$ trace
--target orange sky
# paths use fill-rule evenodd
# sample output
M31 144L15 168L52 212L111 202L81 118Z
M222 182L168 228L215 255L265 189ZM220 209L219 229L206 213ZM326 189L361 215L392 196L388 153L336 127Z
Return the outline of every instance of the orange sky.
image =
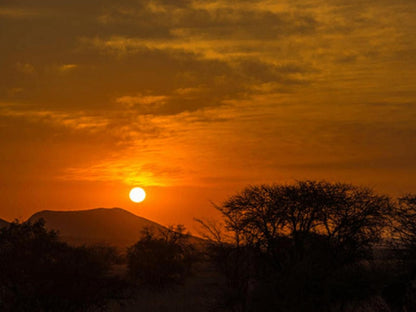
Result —
M242 1L220 0L142 0L138 1L82 0L1 0L0 6L0 195L2 199L0 219L26 218L40 209L80 209L118 206L163 224L184 223L192 229L192 218L214 215L210 201L220 202L247 184L293 181L297 179L327 179L362 184L393 194L416 191L416 2L412 0L246 0ZM128 193L132 186L142 186L149 193L143 204L129 202Z

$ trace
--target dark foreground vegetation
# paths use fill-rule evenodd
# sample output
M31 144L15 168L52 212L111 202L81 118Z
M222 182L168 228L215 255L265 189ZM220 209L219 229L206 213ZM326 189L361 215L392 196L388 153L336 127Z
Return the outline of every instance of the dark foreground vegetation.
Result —
M137 242L123 253L108 246L72 247L61 241L55 232L46 230L43 223L14 223L0 230L0 311L251 311L416 311L416 195L407 195L397 199L375 193L369 189L341 183L303 181L290 185L270 185L250 186L216 207L224 216L220 222L197 221L201 224L206 241L202 243L191 239L182 226L160 232L144 231ZM148 302L154 299L168 302L158 310ZM175 301L179 298L193 303L179 307ZM204 304L195 300L198 295L207 297ZM215 285L215 291L210 292L203 288L207 285ZM133 309L128 306L131 302L135 304Z

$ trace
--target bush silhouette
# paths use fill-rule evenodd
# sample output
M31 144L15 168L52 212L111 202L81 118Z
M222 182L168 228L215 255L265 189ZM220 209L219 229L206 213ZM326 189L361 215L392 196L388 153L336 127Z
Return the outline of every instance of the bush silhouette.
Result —
M149 230L145 230L141 239L134 245L128 249L127 258L129 274L133 280L138 281L144 285L158 288L182 282L189 275L192 264L195 260L193 248L187 242L187 235L183 234L183 227L180 226L175 229L171 228L164 231L158 235Z
M35 223L13 223L9 226L0 230L0 310L5 311L79 311L91 306L105 303L106 299L116 294L121 283L107 276L108 269L110 264L104 255L111 252L105 248L72 247L60 241L56 233L45 229L44 222L41 220Z

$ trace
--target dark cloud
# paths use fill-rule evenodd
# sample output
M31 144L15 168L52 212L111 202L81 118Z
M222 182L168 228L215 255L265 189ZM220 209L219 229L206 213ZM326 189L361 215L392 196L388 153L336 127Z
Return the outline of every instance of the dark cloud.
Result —
M225 8L227 9L205 10L192 10L185 12L180 21L175 27L182 28L192 34L197 34L209 38L229 38L246 40L251 38L267 40L271 40L294 34L307 34L315 31L318 23L313 16L304 14L287 12L281 13L276 13L264 10L247 10L243 9Z

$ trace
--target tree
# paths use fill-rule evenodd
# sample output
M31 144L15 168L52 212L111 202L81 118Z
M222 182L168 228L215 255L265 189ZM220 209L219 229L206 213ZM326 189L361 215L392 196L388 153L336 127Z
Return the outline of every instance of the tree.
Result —
M35 223L21 223L15 222L0 230L0 310L5 311L77 311L84 310L92 306L104 304L107 299L112 298L118 293L120 285L119 281L108 276L109 262L111 250L107 248L72 247L60 241L56 232L45 229L43 219Z
M416 277L416 194L408 194L398 198L392 215L392 225L393 230L390 239L393 248L394 266L390 266L390 271L394 272L393 278L388 282L383 290L383 296L390 306L395 311L416 311L416 291L414 285L414 281Z
M387 225L385 216L390 214L392 207L388 197L375 194L372 190L343 183L331 183L323 181L301 181L291 185L271 185L249 186L241 192L233 196L222 205L216 207L223 215L227 229L235 234L235 243L256 246L274 258L278 262L283 237L291 237L293 244L292 257L291 261L304 259L308 241L325 238L326 242L338 252L342 251L343 260L351 260L367 255L373 244L380 239L383 228Z
M180 226L167 228L157 235L149 229L144 230L142 238L134 245L128 249L127 258L129 274L134 279L145 285L160 288L174 283L183 282L185 278L189 275L192 264L195 260L193 247L188 242L189 235L185 233L185 229L181 224Z
M400 197L398 201L398 207L395 215L396 223L396 232L400 240L401 248L405 248L408 252L416 256L416 194L407 194L407 195Z
M217 228L213 228L207 223L202 222L203 227L208 228L210 234L219 237L234 237L233 243L215 244L213 259L219 259L218 266L227 281L227 285L235 291L232 307L237 311L248 311L252 310L273 311L277 309L295 311L313 310L313 306L322 312L324 305L333 300L342 300L348 290L349 299L353 296L360 297L371 292L371 279L360 281L360 287L356 286L357 279L351 280L350 276L363 276L364 269L358 265L359 260L371 257L373 246L379 242L391 216L392 206L388 197L376 194L370 189L343 183L332 183L324 181L300 181L290 185L259 185L249 186L240 192L232 196L221 205L215 206L222 214L227 233L219 235Z

